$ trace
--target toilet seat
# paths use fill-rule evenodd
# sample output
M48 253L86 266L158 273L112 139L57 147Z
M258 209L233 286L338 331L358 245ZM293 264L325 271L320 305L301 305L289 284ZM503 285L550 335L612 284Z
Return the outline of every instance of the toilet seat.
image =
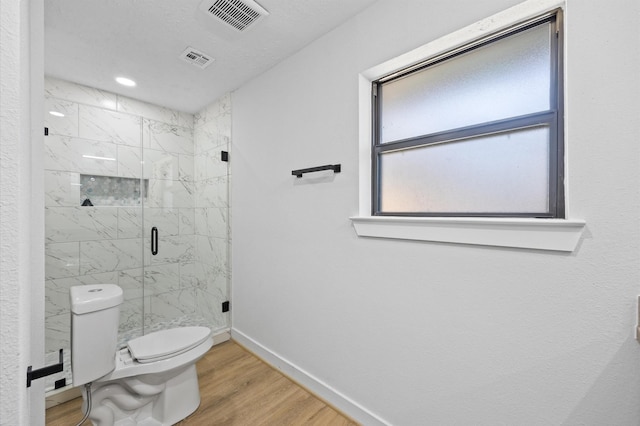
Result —
M169 373L175 369L181 369L201 358L213 345L213 340L210 330L205 327L201 327L207 329L202 333L206 333L207 337L198 343L187 345L186 349L149 360L147 357L147 362L141 362L133 357L128 346L125 346L114 354L115 362L115 366L114 370L96 381L101 382L142 375L151 374L162 374ZM192 333L184 333L188 335Z
M127 343L128 349L132 357L139 363L149 363L170 358L188 351L204 342L210 336L211 332L209 328L205 327L191 326L193 327L182 327L158 331L131 340Z

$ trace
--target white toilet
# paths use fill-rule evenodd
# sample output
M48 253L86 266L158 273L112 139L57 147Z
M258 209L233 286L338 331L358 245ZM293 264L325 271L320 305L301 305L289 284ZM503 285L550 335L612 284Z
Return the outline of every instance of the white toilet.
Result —
M200 395L195 364L213 345L210 328L202 327L185 327L163 330L130 340L124 348L117 350L119 307L123 299L122 289L113 284L75 286L70 288L71 310L71 345L73 384L77 387L91 382L91 411L89 418L95 426L128 425L171 425L183 419L196 410L200 403ZM84 410L88 400L87 390L83 388Z

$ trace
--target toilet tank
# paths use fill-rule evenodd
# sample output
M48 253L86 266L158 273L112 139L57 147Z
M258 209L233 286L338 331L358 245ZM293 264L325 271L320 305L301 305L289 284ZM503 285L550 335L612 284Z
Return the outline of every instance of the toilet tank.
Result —
M111 372L115 367L115 356L117 345L119 318L119 307L123 300L123 293L121 288L114 284L96 284L70 287L71 325L71 361L73 380L73 386L79 386L91 382Z

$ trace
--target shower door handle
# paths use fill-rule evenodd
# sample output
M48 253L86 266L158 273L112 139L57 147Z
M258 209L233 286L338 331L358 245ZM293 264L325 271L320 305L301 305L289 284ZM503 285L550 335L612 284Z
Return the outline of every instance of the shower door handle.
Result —
M153 227L151 230L151 252L153 256L157 255L158 251L158 231L157 227Z

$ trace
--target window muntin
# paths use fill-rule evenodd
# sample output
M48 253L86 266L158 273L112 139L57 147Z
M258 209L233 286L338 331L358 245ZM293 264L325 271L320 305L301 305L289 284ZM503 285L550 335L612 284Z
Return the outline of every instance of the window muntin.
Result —
M562 147L560 69L560 52L556 14L526 24L492 39L482 40L473 45L404 72L374 82L373 209L373 215L564 217Z

